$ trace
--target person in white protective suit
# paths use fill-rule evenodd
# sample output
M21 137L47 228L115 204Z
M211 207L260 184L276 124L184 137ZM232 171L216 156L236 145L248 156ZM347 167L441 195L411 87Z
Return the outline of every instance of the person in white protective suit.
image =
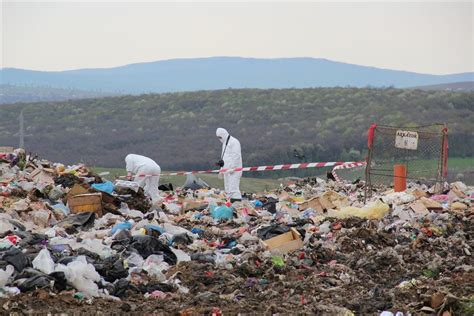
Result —
M222 146L221 159L221 163L223 160L223 166L220 167L224 169L242 168L242 162L241 147L240 143L236 138L232 136L223 128L218 128L216 131L216 135L223 145ZM240 186L240 181L242 174L242 172L229 171L224 173L224 183L225 191L227 195L231 200L231 202L240 201L242 198L239 186Z
M128 154L125 159L127 174L127 178L136 182L144 189L146 195L151 198L153 203L159 200L159 191L158 189L161 170L160 166L153 160L147 157L139 155L133 154Z

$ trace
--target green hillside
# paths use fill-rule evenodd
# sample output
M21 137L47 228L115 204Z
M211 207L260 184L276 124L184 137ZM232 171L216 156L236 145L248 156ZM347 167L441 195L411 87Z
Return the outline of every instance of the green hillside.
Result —
M241 141L245 166L309 161L358 160L364 158L366 153L366 130L373 123L400 126L423 125L436 122L448 122L450 137L450 157L474 157L474 93L463 93L396 89L316 88L302 89L260 90L256 89L228 90L112 97L51 103L9 104L0 106L0 145L18 145L18 113L24 108L27 150L35 152L48 159L70 163L83 162L94 166L123 167L126 153L142 154L154 158L164 170L191 170L212 168L215 161L219 159L221 145L215 136L215 128L224 127ZM293 156L295 150L305 158L299 159ZM292 171L292 176L304 173Z
M44 86L12 85L7 84L0 84L0 104L23 102L33 102L56 101L74 99L95 98L114 95L118 95L120 93L109 93L98 91L88 91L73 89L67 89Z

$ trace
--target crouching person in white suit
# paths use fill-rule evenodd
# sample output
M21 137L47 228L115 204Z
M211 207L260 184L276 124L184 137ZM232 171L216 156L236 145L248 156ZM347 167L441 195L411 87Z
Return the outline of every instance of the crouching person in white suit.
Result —
M127 178L136 182L144 189L145 195L151 198L153 203L159 201L159 191L158 189L161 170L160 166L153 160L147 157L139 155L133 154L128 154L125 159L127 174Z

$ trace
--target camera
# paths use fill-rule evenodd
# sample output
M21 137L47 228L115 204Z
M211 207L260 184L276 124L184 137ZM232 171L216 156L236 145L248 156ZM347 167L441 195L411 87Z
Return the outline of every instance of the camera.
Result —
M220 167L221 169L224 165L224 162L221 158L215 165Z

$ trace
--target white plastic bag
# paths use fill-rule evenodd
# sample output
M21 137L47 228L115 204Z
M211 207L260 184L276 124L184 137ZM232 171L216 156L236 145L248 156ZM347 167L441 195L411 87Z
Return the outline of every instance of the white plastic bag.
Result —
M3 288L8 282L14 272L14 267L11 265L7 265L9 266L6 266L5 270L1 270L0 268L0 288Z
M134 267L141 268L143 266L145 261L142 257L142 256L134 252L131 253L131 254L126 260L130 267L130 265L133 265Z
M67 280L69 284L79 291L83 293L87 297L96 297L100 296L98 286L95 282L100 282L100 275L96 271L93 265L88 263L85 256L78 256L77 259L71 262L66 266L61 264L57 267L56 271L60 271L64 272Z
M169 265L165 262L164 261L163 255L150 255L145 261L145 262L142 268L143 270L147 271L148 274L156 278L157 280L162 282L166 280L166 276L161 272L169 269Z
M186 262L191 261L191 257L185 252L182 250L174 248L171 247L172 252L176 255L178 264L180 262Z
M44 273L49 274L53 272L54 270L55 264L48 250L46 248L41 250L35 258L32 263L34 268Z

